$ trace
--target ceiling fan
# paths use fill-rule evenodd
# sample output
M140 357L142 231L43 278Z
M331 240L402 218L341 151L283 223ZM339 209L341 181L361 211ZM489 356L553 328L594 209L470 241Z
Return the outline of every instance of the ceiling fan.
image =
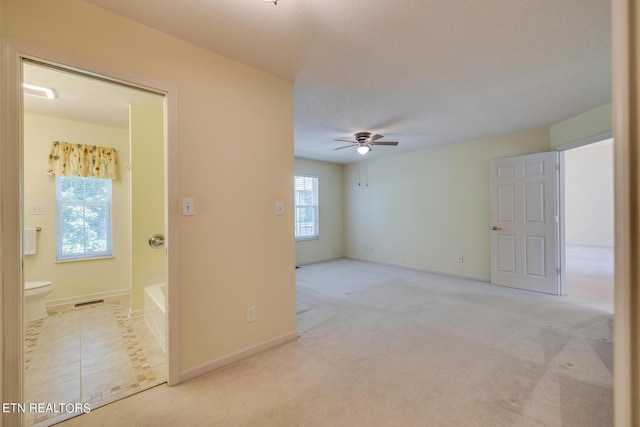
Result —
M352 147L357 146L357 152L362 155L366 154L372 150L371 145L378 145L397 146L399 142L393 141L379 141L384 136L377 134L372 136L370 132L359 132L354 134L355 137L355 141L352 141L344 139L337 139L334 141L339 141L350 142L351 144L347 146L340 147L333 150L338 150Z

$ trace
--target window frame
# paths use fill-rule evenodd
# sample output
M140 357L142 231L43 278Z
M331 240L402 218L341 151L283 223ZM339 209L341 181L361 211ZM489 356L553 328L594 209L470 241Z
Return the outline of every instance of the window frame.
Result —
M55 176L55 183L56 215L56 261L61 262L91 260L94 259L109 258L113 256L113 189L112 181L108 179L74 176ZM86 230L85 233L85 251L68 254L63 253L63 240L64 234L63 209L68 206L98 206L105 207L107 211L106 216L106 240L107 246L104 251L86 251ZM82 195L84 199L75 201L66 200L62 200L61 193L63 179L99 180L104 181L109 181L106 187L108 200L104 201L96 201L86 200L86 193Z
M296 241L313 240L319 239L319 180L318 176L305 174L300 174L296 173L294 176L294 236ZM298 178L313 179L313 197L316 204L298 204L296 194L296 182ZM301 207L313 209L313 228L315 232L311 235L298 235L299 225L302 221L298 221L298 208L302 208Z

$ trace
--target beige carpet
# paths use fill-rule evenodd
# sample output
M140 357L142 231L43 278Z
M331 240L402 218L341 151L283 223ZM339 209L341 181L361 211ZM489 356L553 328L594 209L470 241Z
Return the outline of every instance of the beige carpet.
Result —
M568 297L555 297L489 285L485 283L350 260L341 260L298 268L298 339L177 387L160 386L64 422L65 426L487 426L612 426L612 315Z

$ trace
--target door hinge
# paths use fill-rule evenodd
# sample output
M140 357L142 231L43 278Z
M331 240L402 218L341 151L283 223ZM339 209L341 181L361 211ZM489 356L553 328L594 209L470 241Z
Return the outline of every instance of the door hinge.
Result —
M560 275L561 274L561 270L560 268L556 268L556 275Z

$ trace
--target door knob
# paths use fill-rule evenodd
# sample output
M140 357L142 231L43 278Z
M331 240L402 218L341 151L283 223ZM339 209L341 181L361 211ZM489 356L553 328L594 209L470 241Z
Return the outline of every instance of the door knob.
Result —
M497 231L498 230L502 230L502 228L496 226L492 226L491 230Z
M163 246L165 242L164 237L162 234L155 234L151 236L150 235L148 242L149 246L153 248L159 248Z

